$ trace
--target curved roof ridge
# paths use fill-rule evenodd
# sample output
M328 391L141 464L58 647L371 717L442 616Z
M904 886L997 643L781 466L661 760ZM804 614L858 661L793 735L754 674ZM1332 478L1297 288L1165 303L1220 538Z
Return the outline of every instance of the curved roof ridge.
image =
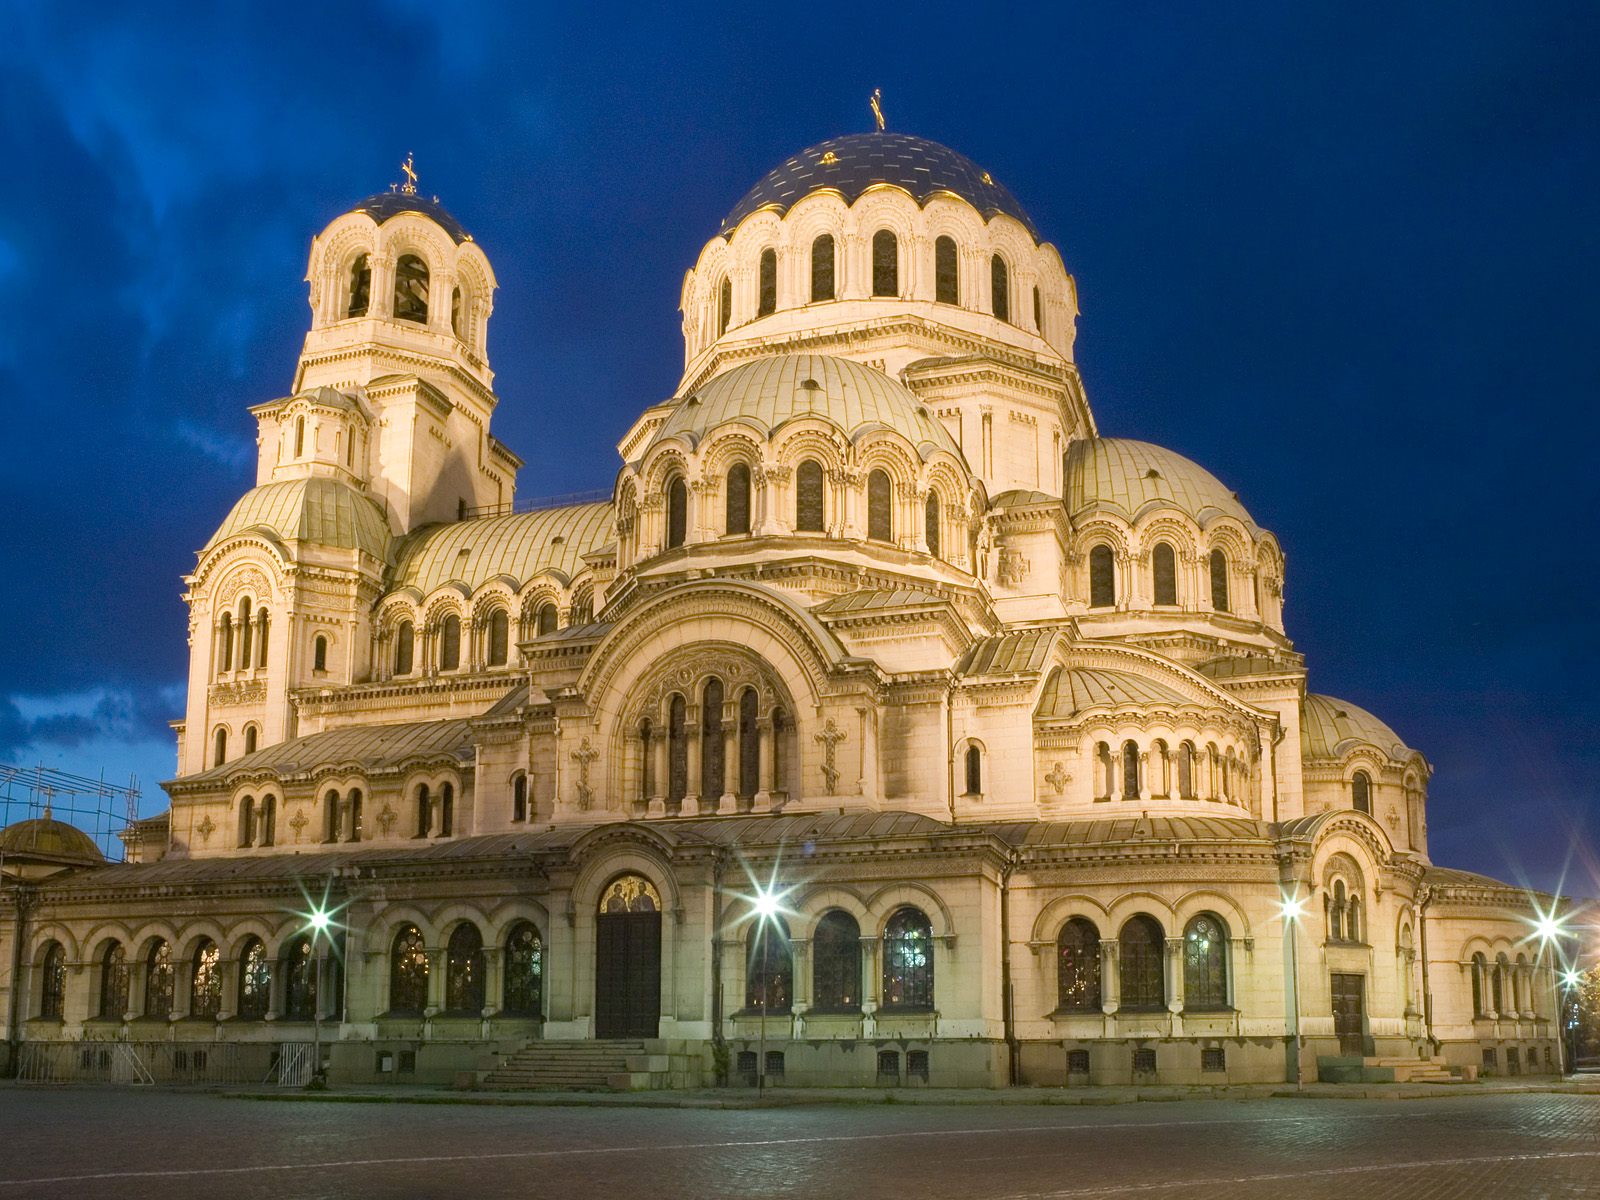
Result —
M202 555L230 537L254 528L266 529L283 539L311 542L336 549L356 549L387 562L394 542L383 508L375 497L341 480L319 475L260 484L243 494L201 551Z
M439 201L416 193L408 193L397 190L373 194L353 206L349 211L365 213L380 225L397 216L407 213L422 215L435 222L459 245L472 239L459 222Z
M1114 668L1083 666L1067 666L1052 672L1041 693L1035 715L1047 717L1066 717L1097 707L1115 707L1160 703L1194 707L1204 703L1184 695L1172 686L1135 673Z
M1133 439L1099 437L1076 440L1069 445L1064 500L1070 514L1075 515L1103 506L1115 509L1131 520L1150 504L1176 507L1198 520L1210 511L1236 519L1253 531L1259 528L1236 495L1206 469L1178 453L1156 445Z
M1302 758L1336 758L1342 756L1344 747L1353 743L1369 744L1398 759L1408 758L1415 753L1387 724L1366 709L1352 703L1329 695L1307 692L1302 703Z
M613 509L610 500L424 526L399 541L385 594L412 587L425 596L447 583L458 580L474 590L500 574L515 580L519 588L540 575L558 572L570 581L583 568L583 556L603 546L611 536Z

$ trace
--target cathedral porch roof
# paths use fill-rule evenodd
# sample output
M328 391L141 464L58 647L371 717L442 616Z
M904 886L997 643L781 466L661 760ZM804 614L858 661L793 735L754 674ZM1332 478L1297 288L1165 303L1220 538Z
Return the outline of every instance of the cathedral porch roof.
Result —
M236 778L261 774L274 775L282 780L348 764L369 772L390 770L418 759L452 758L469 763L473 756L470 734L471 718L398 724L352 726L297 737L254 752L199 773L176 779L164 785L170 790L198 789Z

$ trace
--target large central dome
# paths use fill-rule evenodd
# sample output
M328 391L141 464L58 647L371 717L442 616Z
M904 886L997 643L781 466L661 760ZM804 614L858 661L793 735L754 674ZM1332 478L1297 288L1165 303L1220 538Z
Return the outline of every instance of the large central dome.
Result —
M723 222L720 234L729 235L748 215L767 208L782 213L806 195L823 189L838 192L850 205L871 187L886 185L902 189L923 206L936 194L950 194L965 200L987 219L1002 212L1020 222L1038 242L1039 236L1031 220L1009 190L967 157L941 144L907 134L876 132L844 136L824 141L795 154L766 175L738 203Z

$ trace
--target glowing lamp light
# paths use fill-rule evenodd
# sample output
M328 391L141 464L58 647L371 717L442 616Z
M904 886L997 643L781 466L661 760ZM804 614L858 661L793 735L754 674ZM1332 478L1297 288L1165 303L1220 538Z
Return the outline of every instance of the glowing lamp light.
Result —
M1285 896L1281 901L1280 908L1280 917L1287 922L1295 921L1304 914L1304 904L1296 897Z
M326 933L331 924L331 915L327 910L320 908L313 908L307 915L308 928L314 933L318 935Z
M758 889L752 900L752 905L757 916L763 921L769 921L777 915L780 906L778 893L767 889Z
M1580 986L1582 979L1582 974L1575 969L1568 969L1563 972L1561 979L1562 983L1565 987L1574 989Z
M1541 941L1550 942L1564 935L1565 931L1560 921L1553 914L1541 914L1535 925L1535 934Z

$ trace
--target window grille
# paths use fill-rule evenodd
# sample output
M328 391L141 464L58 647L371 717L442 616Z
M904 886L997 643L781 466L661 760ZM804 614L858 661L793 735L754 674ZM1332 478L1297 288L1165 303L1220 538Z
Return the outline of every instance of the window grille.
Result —
M1132 1058L1132 1069L1135 1074L1152 1074L1157 1070L1156 1051L1152 1048L1138 1048L1133 1051Z
M1223 1047L1206 1047L1202 1049L1201 1062L1201 1070L1207 1072L1224 1072L1226 1068L1225 1051Z
M1088 1074L1090 1069L1090 1057L1088 1049L1070 1049L1067 1054L1067 1070L1069 1074Z
M900 1057L898 1051L888 1050L878 1051L877 1062L877 1076L880 1084L887 1082L898 1083L900 1072Z
M906 1067L907 1080L916 1079L924 1083L929 1082L930 1070L930 1052L925 1050L913 1050L907 1052Z
M885 929L883 944L883 977L882 1001L885 1008L932 1008L934 998L933 962L931 928L928 918L918 909L907 907L899 910L891 917Z
M832 910L820 920L812 937L813 981L812 1008L822 1011L848 1011L858 1009L860 1004L861 951L859 926L854 917L840 910Z
M1093 1012L1101 1009L1101 951L1098 931L1090 921L1082 917L1075 917L1064 924L1058 936L1058 1006L1062 1011Z

